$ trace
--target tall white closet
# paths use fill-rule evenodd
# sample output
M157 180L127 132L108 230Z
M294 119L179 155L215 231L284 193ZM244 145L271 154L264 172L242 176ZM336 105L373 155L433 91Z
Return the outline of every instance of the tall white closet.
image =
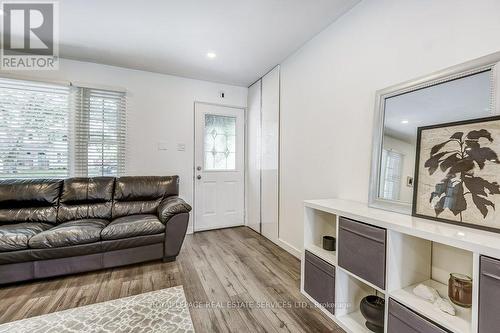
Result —
M249 227L259 233L261 232L261 155L261 79L249 87L248 93L247 116L247 132L246 149L247 155L246 166L247 166L245 191L246 193L246 222Z
M247 170L246 189L247 225L275 243L278 239L279 221L279 190L279 133L280 91L280 68L277 66L249 88L247 122Z

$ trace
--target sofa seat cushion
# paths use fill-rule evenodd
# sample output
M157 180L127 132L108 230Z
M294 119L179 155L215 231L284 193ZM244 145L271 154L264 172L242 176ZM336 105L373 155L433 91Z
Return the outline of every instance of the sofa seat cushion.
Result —
M118 218L112 221L107 227L102 230L101 235L102 240L120 239L138 236L159 234L164 232L165 228L164 224L160 222L156 215L148 214L142 214L140 215L132 215Z
M0 252L7 251L14 251L26 249L28 248L29 239L35 235L51 228L53 225L48 223L32 222L28 222L26 223L20 223L14 224L0 225Z
M52 248L86 244L100 241L100 236L101 232L109 222L107 220L97 219L84 219L80 220L75 220L62 223L50 229L33 236L29 241L29 247L33 249Z

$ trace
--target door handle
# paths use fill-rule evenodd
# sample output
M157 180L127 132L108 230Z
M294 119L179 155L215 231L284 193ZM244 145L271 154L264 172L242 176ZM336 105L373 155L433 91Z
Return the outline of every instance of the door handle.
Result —
M201 175L198 175L197 178L199 180L202 178Z

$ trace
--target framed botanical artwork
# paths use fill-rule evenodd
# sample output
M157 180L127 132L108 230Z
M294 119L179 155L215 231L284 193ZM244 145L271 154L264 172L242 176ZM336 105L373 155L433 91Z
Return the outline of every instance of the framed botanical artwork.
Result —
M412 209L412 215L429 219L492 231L500 232L500 116L491 117L422 127L418 127L414 191L414 197Z

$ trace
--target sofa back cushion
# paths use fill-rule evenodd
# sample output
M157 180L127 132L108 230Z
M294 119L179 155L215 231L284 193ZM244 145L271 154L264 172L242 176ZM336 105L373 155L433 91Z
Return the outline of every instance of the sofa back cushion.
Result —
M87 219L105 219L110 220L112 213L112 202L115 178L111 177L98 177L94 178L72 178L64 180L57 218L58 223L72 220Z
M113 210L112 215L113 219L127 215L142 214L156 214L158 206L163 198L171 196L178 195L179 191L179 180L178 176L143 176L141 177L121 177L116 179L115 185Z
M24 222L44 222L56 224L57 219L57 211L58 201L62 184L62 180L41 179L30 180L11 179L7 180L0 180L0 224L6 224Z

